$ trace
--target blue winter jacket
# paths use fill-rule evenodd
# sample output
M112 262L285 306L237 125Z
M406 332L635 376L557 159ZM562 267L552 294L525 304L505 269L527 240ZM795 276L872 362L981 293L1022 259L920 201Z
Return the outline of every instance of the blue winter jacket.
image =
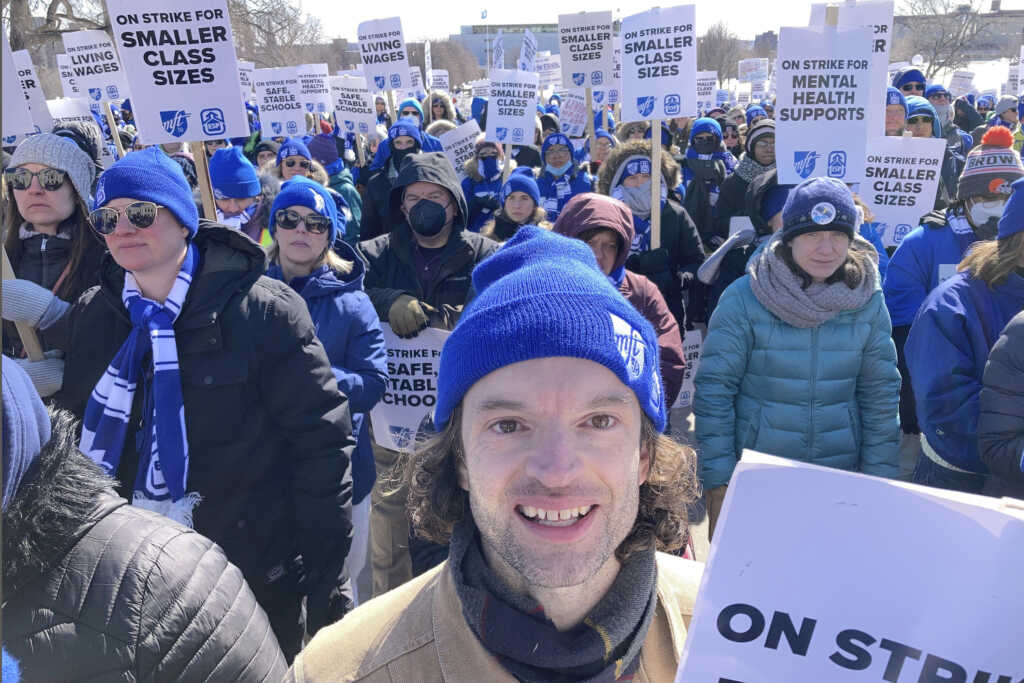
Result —
M371 491L376 474L366 415L383 396L388 382L386 349L378 316L363 288L365 269L363 261L349 245L339 240L333 249L354 264L353 271L342 279L325 266L306 278L296 278L289 284L296 289L306 302L318 336L325 349L341 392L348 397L353 430L358 443L352 457L353 505L358 503ZM274 264L268 269L267 276L283 281L284 277L279 265Z
M983 371L991 349L1009 320L1024 309L1024 277L1015 273L1001 286L991 290L985 282L964 273L958 273L941 284L928 295L911 327L905 348L920 427L929 445L939 457L954 467L985 474L988 468L980 461L977 444Z
M545 169L537 179L538 186L541 198L541 206L547 211L547 221L554 223L561 211L572 197L580 193L593 192L594 178L579 167L573 167L557 179Z
M962 214L946 211L946 225L938 226L929 221L906 235L890 259L883 287L893 326L911 325L927 295L943 281L956 274L956 267L972 243L978 239L976 234Z
M891 478L899 474L898 459L899 429L898 402L900 382L890 324L880 287L862 308L842 312L816 328L801 329L782 321L761 304L750 287L750 275L743 275L725 290L710 320L696 379L694 408L701 480L705 490L727 484L744 448L816 464Z
M480 211L473 211L473 200L477 197L484 197L497 198L502 185L502 176L499 175L495 180L489 180L482 178L478 179L468 176L462 180L461 187L465 198L470 207L470 218L466 228L473 232L479 232L481 228L494 218L493 212L488 210Z

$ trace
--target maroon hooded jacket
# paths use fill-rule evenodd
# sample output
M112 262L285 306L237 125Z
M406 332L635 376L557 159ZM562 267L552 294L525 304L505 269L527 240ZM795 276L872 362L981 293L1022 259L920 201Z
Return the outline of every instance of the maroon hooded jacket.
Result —
M579 238L581 234L597 229L609 229L619 237L618 255L609 278L629 302L650 322L658 336L661 372L668 406L674 405L681 388L685 367L681 335L678 324L656 285L646 277L625 269L624 264L629 256L634 234L631 210L622 202L606 196L593 193L583 193L572 198L562 211L553 227L554 232L573 238Z

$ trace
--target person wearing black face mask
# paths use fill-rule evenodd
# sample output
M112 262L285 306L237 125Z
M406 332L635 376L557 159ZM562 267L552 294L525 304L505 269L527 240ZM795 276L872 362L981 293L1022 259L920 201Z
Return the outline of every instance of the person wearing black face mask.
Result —
M389 198L392 187L406 158L419 153L422 147L422 134L417 120L411 117L404 117L389 128L388 139L383 143L388 146L389 155L380 168L373 172L367 180L360 234L364 240L374 238L391 230L392 226L389 219Z
M442 152L429 152L408 156L395 180L389 196L389 232L360 243L358 249L367 265L364 287L382 322L387 322L397 336L411 338L429 326L452 330L470 296L471 276L474 267L497 249L497 242L466 229L468 208L453 167ZM405 512L405 492L384 490L374 488L371 506L371 555L375 596L412 578L412 564L409 552L409 527ZM398 454L375 446L374 453L379 473L388 470L398 458Z

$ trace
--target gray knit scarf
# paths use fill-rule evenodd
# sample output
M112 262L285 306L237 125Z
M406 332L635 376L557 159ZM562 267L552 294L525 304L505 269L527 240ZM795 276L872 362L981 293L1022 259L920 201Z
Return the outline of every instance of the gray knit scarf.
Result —
M759 163L749 155L744 155L737 166L735 172L738 175L749 184L758 176L771 171L776 168L775 162L767 166Z
M782 241L782 232L777 232L747 266L751 288L758 301L773 314L785 322L799 328L814 328L826 322L843 311L854 310L865 305L878 287L877 253L872 245L858 235L851 244L847 259L847 265L860 269L861 275L860 285L852 289L843 282L836 282L831 284L815 283L803 290L801 279L781 258L776 252Z

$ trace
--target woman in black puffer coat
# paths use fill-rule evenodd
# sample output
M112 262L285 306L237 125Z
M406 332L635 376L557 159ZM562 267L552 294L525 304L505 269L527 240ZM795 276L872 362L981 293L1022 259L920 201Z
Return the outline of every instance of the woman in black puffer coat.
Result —
M14 483L14 492L5 491L3 522L3 648L20 662L22 681L92 680L101 681L280 681L288 668L267 619L240 572L211 540L162 516L127 504L113 493L114 482L77 450L77 422L69 411L50 412L50 435L36 456L25 444L45 442L46 413L23 373L5 358L3 365L4 395L4 484ZM20 395L11 400L10 386L20 374ZM11 461L25 464L27 469L9 469ZM42 426L34 436L25 432ZM22 437L11 441L12 430ZM10 449L21 453L9 458Z
M981 409L978 428L980 458L989 468L991 473L984 492L997 496L1007 496L1024 499L1024 382L1024 313L1020 313L1010 321L990 353L983 377L983 387L980 395Z

